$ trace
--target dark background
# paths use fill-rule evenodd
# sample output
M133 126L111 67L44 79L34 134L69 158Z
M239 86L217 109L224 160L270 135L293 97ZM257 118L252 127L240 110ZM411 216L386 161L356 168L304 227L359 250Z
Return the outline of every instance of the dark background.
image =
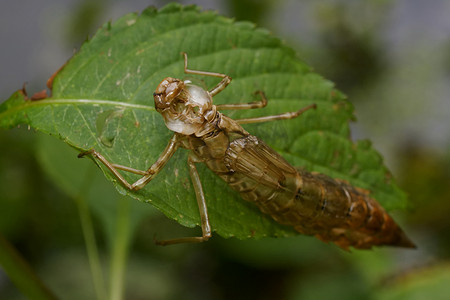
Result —
M355 106L358 121L352 125L354 139L370 139L385 158L386 164L394 174L402 188L409 193L411 206L405 212L392 212L418 245L418 250L381 249L348 253L308 237L255 241L224 240L218 237L203 245L184 245L161 249L154 246L150 234L165 226L178 230L177 225L155 212L140 223L133 241L126 276L125 299L329 299L400 299L401 295L427 295L436 299L450 294L450 287L441 284L444 277L450 280L449 254L450 250L450 129L450 2L443 0L430 1L410 0L333 1L257 0L210 1L204 0L193 3L239 20L249 20L268 29L298 51L299 55L320 74L336 83ZM64 299L95 299L76 204L41 170L41 162L36 155L36 136L24 128L0 132L0 230L19 250L49 287ZM48 77L66 61L88 36L92 36L100 25L130 12L143 10L148 5L163 6L167 1L131 1L21 0L0 4L0 101L5 100L26 81L29 94L42 90ZM24 299L20 293L0 269L0 299ZM102 260L108 261L108 247L102 226L96 226ZM99 222L94 214L95 226Z

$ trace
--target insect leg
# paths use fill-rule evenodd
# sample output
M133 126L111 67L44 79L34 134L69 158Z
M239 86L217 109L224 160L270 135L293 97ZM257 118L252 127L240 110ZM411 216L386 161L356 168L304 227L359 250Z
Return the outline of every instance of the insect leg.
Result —
M77 156L80 158L86 155L92 155L105 165L113 174L124 186L130 190L139 190L151 181L159 172L170 159L177 149L178 147L178 135L174 134L163 152L156 161L150 168L145 171L139 170L124 166L116 164L110 163L105 157L95 150L93 149L81 153ZM141 178L132 184L131 184L122 176L118 170L122 170L143 176Z
M199 75L217 77L222 78L221 82L220 82L213 88L209 91L210 95L213 97L222 91L231 82L232 78L229 76L224 74L213 72L202 71L196 70L191 70L187 68L188 59L187 57L187 53L183 52L184 58L184 72L187 74Z
M154 241L159 245L167 245L183 243L197 243L206 241L212 236L207 209L207 207L203 190L199 175L193 158L189 155L188 162L190 175L194 188L196 196L200 214L201 219L202 237L191 237L179 238L167 240L159 241Z
M247 103L237 104L222 104L216 105L217 109L220 110L238 110L249 109L262 108L266 106L268 102L266 97L264 93L260 91L255 92L257 93L261 96L261 100L259 101Z
M147 171L135 169L130 167L125 166L116 164L110 164L116 169L126 171L131 173L144 176L145 175L147 175Z
M289 112L281 114L254 118L238 119L234 120L239 124L241 124L258 123L279 120L290 119L295 118L302 114L304 112L310 109L316 109L316 104L312 104L310 105L305 107L295 112Z

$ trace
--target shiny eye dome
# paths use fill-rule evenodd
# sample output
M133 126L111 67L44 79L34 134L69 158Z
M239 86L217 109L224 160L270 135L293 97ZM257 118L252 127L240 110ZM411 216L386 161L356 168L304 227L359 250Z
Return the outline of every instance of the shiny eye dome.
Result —
M189 94L188 100L189 104L193 107L195 107L202 112L208 109L212 106L212 99L208 92L201 88L201 87L188 83L186 83L185 88L186 90Z

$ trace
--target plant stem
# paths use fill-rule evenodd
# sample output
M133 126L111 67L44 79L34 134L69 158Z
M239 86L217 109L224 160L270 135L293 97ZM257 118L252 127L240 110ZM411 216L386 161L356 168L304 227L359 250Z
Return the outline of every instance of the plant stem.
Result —
M89 208L86 199L83 195L85 195L92 181L93 174L89 171L83 184L84 188L80 189L80 195L74 199L78 209L83 234L85 241L86 249L93 280L94 288L98 300L107 300L107 293L100 261L92 220Z
M78 208L82 230L85 241L86 249L88 256L90 266L93 279L93 282L97 298L97 299L102 300L107 300L107 294L105 286L103 274L100 261L99 254L96 242L91 216L89 212L89 209L84 198L80 198L76 200Z
M110 300L119 300L123 299L124 287L124 277L130 237L130 199L123 196L119 198L117 212L116 233L116 237L112 245L111 275L110 284Z
M47 288L37 276L28 264L11 244L5 239L0 232L0 264L13 283L19 288L20 291L30 299L45 300L50 300L57 299L53 293Z

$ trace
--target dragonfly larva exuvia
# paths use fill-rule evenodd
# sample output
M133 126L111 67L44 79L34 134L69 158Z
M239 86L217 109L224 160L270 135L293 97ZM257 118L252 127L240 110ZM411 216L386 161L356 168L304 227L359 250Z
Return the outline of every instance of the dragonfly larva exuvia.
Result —
M332 242L345 249L351 247L363 249L384 245L404 247L414 247L414 245L378 202L369 196L369 192L351 185L344 181L293 167L276 152L259 139L246 131L240 124L256 123L295 118L316 106L312 104L297 111L262 117L234 120L222 114L220 110L256 109L266 106L267 101L263 93L259 92L262 101L243 104L232 104L214 105L212 98L226 88L231 81L231 77L219 73L191 70L187 68L187 56L184 52L184 73L189 74L211 76L221 78L221 82L208 91L187 81L168 77L159 84L154 93L155 108L162 116L168 129L174 132L166 148L153 165L144 171L108 162L99 152L94 149L81 153L79 157L90 154L104 164L125 187L131 190L138 190L142 188L154 178L180 147L190 150L188 158L188 165L197 200L201 218L202 236L172 239L157 242L162 245L190 242L202 242L208 240L212 235L205 198L200 178L196 168L196 163L203 163L233 189L240 193L242 198L257 205L262 212L269 215L277 222L294 227L300 233L314 236L326 242ZM143 177L131 184L124 179L119 170L134 173Z

